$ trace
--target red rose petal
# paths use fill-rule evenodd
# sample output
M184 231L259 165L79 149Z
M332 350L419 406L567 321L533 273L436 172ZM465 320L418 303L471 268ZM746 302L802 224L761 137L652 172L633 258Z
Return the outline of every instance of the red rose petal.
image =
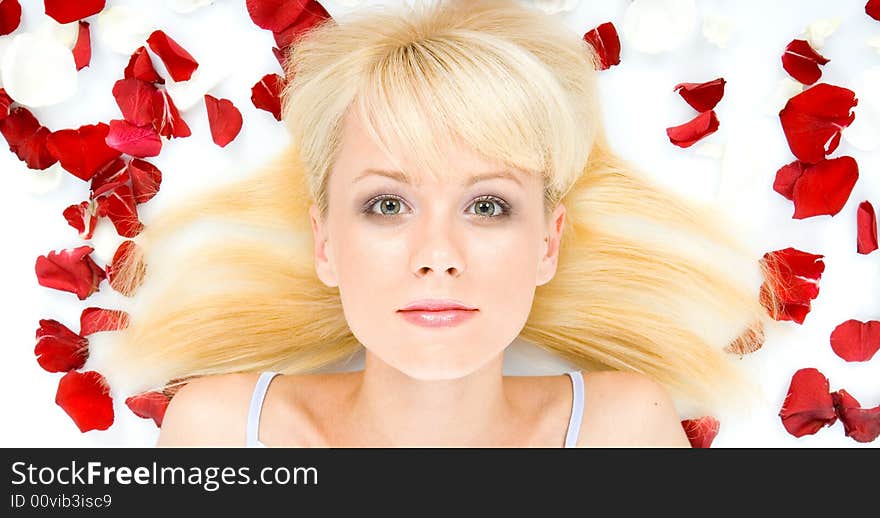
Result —
M153 126L158 134L167 138L174 138L191 136L191 131L174 104L172 99L164 89L162 90L156 90L153 95Z
M766 253L761 260L774 274L777 280L775 287L776 305L772 304L770 286L765 282L761 285L760 294L760 301L774 319L780 321L793 321L801 325L810 310L811 300L818 296L819 290L818 283L825 266L821 255L811 254L790 247L785 249Z
M876 216L873 206L870 202L864 201L859 205L857 213L857 252L861 254L868 254L878 249L878 228Z
M156 109L154 106L158 89L152 83L133 78L117 80L112 89L112 93L123 116L124 120L135 126L141 126L152 125L155 118Z
M790 98L779 114L782 127L791 151L799 160L810 163L817 163L837 148L841 134L841 130L850 125L856 116L851 110L858 102L853 91L824 83L819 83Z
M94 307L88 307L82 310L80 318L80 335L84 337L97 332L110 331L114 331L126 328L129 323L129 317L127 312L121 310L117 310Z
M143 281L146 271L146 266L142 259L134 257L140 255L140 251L135 242L130 240L127 240L119 245L110 263L106 268L109 282L112 288L118 292L126 296L132 296ZM122 271L125 267L126 271Z
M847 361L852 362L869 361L880 348L880 321L875 320L864 322L854 319L850 319L837 326L831 334L830 340L831 348L838 356Z
M252 20L257 26L274 32L278 32L282 31L294 23L306 7L317 3L310 0L246 0L246 6L249 14Z
M224 147L236 137L240 131L242 127L243 120L240 112L230 100L215 98L209 94L205 94L204 98L213 141L220 147Z
M105 430L113 424L114 416L112 401L105 379L97 371L80 372L71 370L60 379L55 401L73 420L81 432L93 430Z
M310 29L322 21L331 18L329 14L320 3L314 0L304 0L304 7L296 18L293 23L280 30L274 30L273 33L277 46L281 49L285 49L289 46Z
M144 160L138 159L132 159L128 166L128 173L131 178L132 190L134 198L136 204L140 204L149 200L157 194L162 178L161 171L154 165Z
M688 104L699 112L704 112L713 109L718 103L723 96L726 80L722 78L718 78L711 81L700 83L680 83L674 86L673 91L677 91Z
M163 420L170 398L161 392L152 391L130 397L125 400L125 404L138 416L146 419L152 418L157 427L161 427Z
M872 18L876 20L880 21L880 0L869 0L866 4L865 8L865 12Z
M862 409L858 401L844 390L840 389L832 394L836 413L844 425L845 435L852 438L858 442L864 443L871 442L880 436L880 406L869 409Z
M829 426L835 422L837 418L827 378L815 368L804 368L797 371L793 376L779 415L786 430L791 434L797 437L814 434L824 426Z
M124 79L138 79L145 82L164 84L164 79L160 76L153 66L152 61L145 47L141 46L131 56L128 64L124 70Z
M774 189L793 201L795 209L793 219L800 219L820 215L836 216L846 203L859 176L857 163L852 157L843 156L832 159L824 159L814 164L795 162L780 169L777 173Z
M281 107L280 94L285 82L283 78L277 74L267 74L257 83L252 88L251 100L256 108L268 111L279 121L281 120Z
M45 6L45 13L61 24L77 21L101 12L105 6L105 0L80 0L76 1L64 0L44 0Z
M76 66L76 70L78 71L89 65L91 57L91 49L89 23L84 21L80 21L78 35L75 46L72 50Z
M692 448L710 448L713 441L719 430L720 424L718 420L711 416L704 416L699 418L682 420L681 423L690 442Z
M96 199L98 206L98 216L108 216L114 225L118 234L123 237L131 238L136 236L143 230L144 226L138 219L136 204L130 187L125 184L117 186L114 190L107 194L101 196Z
M783 67L794 79L806 85L812 85L820 78L822 73L818 65L828 64L829 60L816 52L806 40L799 39L795 39L787 45L784 53L781 58Z
M50 372L65 372L83 367L89 355L88 345L89 343L87 339L77 334L56 320L52 319L41 319L39 322L40 326L36 332L36 344L34 352L41 367Z
M109 124L110 128L106 141L107 145L124 153L138 157L146 157L157 156L161 150L162 141L160 137L151 126L135 126L124 120L111 120Z
M106 138L110 129L108 125L103 123L80 126L77 130L69 129L55 131L47 137L47 146L50 151L60 162L62 167L75 176L83 180L90 180L96 172L120 157L121 152L106 145Z
M6 139L11 151L31 169L43 170L56 163L57 159L47 147L46 143L51 131L40 124L30 111L24 107L20 106L11 110L6 117L0 120L0 131Z
M129 177L125 162L122 158L118 158L101 169L94 175L91 181L90 188L91 193L90 196L92 200L101 194L111 191L119 185L129 183Z
M689 147L701 139L717 130L719 126L719 122L714 111L710 111L701 113L693 119L684 124L666 129L667 134L671 142L676 145L683 148Z
M96 212L97 206L93 201L89 200L77 204L68 206L62 213L67 222L78 231L79 237L85 240L91 240L96 226L98 218Z
M39 256L36 261L35 267L38 283L42 286L75 293L79 300L83 300L99 289L99 284L106 276L105 272L93 261L89 255L94 249L90 246L85 245L76 248L63 250L59 252L52 251L46 256Z
M10 106L15 102L6 92L4 88L0 88L0 120L2 120L9 116L10 112Z
M20 24L21 16L21 7L18 0L5 0L0 2L0 35L8 35L17 29Z
M604 70L620 63L620 54L621 46L619 36L613 23L609 22L605 22L584 34L583 39L592 46L599 61L597 70Z
M189 80L194 72L198 67L197 61L181 46L177 42L167 35L161 30L154 30L147 39L148 46L159 56L173 80L178 82Z

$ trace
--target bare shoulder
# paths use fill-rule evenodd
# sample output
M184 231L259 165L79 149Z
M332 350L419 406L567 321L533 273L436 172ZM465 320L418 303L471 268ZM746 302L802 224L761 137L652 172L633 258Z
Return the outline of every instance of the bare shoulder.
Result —
M231 373L200 377L189 382L177 391L167 407L156 446L161 447L204 446L242 446L245 442L247 412L251 396L259 375L255 373Z
M672 399L665 387L648 376L640 373L628 371L599 371L595 372L583 372L584 384L584 412L578 446L621 447L680 447L689 448L690 444Z

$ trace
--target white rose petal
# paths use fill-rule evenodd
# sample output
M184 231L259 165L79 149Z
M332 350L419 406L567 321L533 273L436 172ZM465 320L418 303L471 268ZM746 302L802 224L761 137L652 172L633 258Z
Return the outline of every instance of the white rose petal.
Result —
M733 26L728 18L710 14L706 14L703 18L702 33L707 41L720 48L726 48L733 30Z
M58 104L72 97L77 92L77 73L72 51L62 43L52 37L38 36L31 33L22 33L16 35L5 51L0 68L0 74L4 88L11 98L22 105L33 108Z
M855 148L864 151L871 151L880 147L880 65L862 71L848 82L854 92L859 103L852 109L856 116L852 124L842 130L842 137Z
M78 22L73 22L65 24L60 24L52 18L47 16L42 21L32 33L36 35L54 38L66 46L71 49L75 46L79 32L79 26Z
M203 96L207 93L216 85L232 73L230 66L224 66L221 61L214 61L204 60L194 72L189 80L176 82L170 78L166 80L165 88L177 108L181 111L185 111L203 100Z
M778 81L775 91L765 104L764 109L765 114L771 116L778 116L780 110L783 108L790 98L802 92L804 88L803 84L789 77L784 77Z
M706 157L708 158L721 159L724 153L724 146L720 144L706 142L708 143L703 143L697 146L694 151L696 155Z
M625 11L622 29L623 35L631 46L639 51L651 54L655 54L676 49L680 47L694 35L696 23L696 9L694 0L633 0Z
M362 2L364 0L332 0L336 3L340 4L345 7L354 7L359 6Z
M867 42L869 46L873 47L876 52L880 53L880 34L870 37Z
M841 22L841 20L838 16L833 18L823 19L817 20L808 25L805 31L805 35L806 39L812 48L818 50L824 45L826 39L837 29Z
M95 229L89 244L94 248L93 255L101 261L97 264L110 264L117 249L126 239L118 234L109 218L105 217L98 217L96 224Z
M205 6L213 4L213 0L166 0L166 6L172 11L179 14L187 14Z
M57 189L70 174L63 169L58 161L54 164L45 170L35 170L24 167L22 171L15 171L15 182L17 185L14 192L24 192L33 195L41 195Z
M533 0L536 7L549 14L554 14L565 11L569 11L575 8L580 0Z
M146 40L156 27L150 12L142 8L137 8L131 5L110 6L97 15L97 35L103 44L118 53L129 56L141 46L147 46Z

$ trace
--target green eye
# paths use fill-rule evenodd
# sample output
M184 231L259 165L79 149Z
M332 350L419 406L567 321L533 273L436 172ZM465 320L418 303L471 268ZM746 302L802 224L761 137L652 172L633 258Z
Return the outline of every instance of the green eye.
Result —
M469 207L477 207L476 211L468 213L487 219L492 219L505 217L510 215L510 206L506 202L499 198L494 196L487 195L474 200ZM363 212L370 216L383 216L394 217L402 215L401 210L402 201L399 197L390 195L381 195L372 198L364 207Z

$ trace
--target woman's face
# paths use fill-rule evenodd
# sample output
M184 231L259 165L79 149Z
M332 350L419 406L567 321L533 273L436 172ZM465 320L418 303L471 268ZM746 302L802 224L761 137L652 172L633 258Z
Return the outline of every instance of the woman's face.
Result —
M547 220L544 216L542 179L517 170L512 179L495 177L473 183L477 176L506 169L481 159L464 148L446 148L452 169L438 182L414 170L415 186L367 170L394 171L393 165L352 116L345 119L342 146L328 181L328 215L323 222L314 204L311 208L317 275L326 286L338 286L345 317L356 339L381 360L415 379L450 379L465 376L497 358L521 331L529 315L536 287L549 281L554 274L565 210L561 203ZM442 321L440 313L403 313L399 310L420 299L453 299L477 310L458 314L471 316L454 326L424 326L412 321Z

